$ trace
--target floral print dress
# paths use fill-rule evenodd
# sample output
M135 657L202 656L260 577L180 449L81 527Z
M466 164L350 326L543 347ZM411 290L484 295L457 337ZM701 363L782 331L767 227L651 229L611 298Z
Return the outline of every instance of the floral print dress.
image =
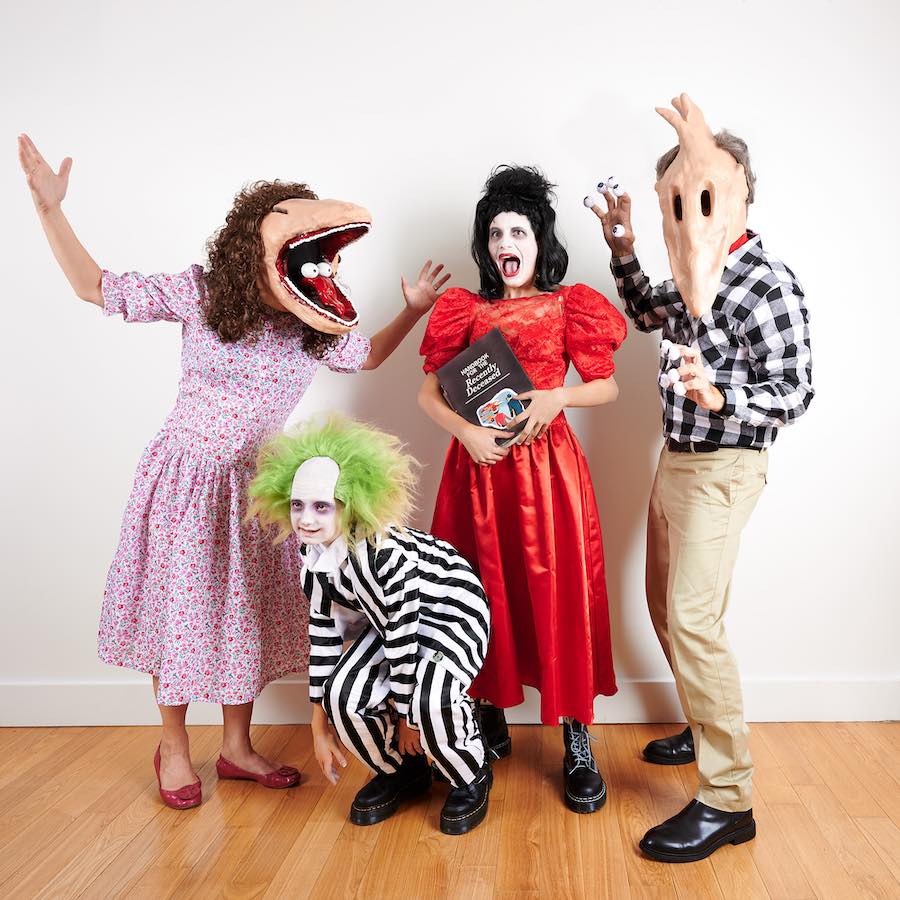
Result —
M118 548L108 574L99 628L98 652L102 661L159 677L158 703L174 706L196 701L236 704L252 701L269 681L308 666L308 604L300 588L300 563L293 540L275 547L256 520L246 521L246 489L254 473L256 451L267 436L281 428L305 392L320 364L340 373L360 370L371 348L368 340L353 331L320 361L302 350L303 323L287 312L269 315L260 334L227 344L205 325L201 307L205 289L202 266L175 275L103 274L104 314L121 314L128 322L174 321L183 324L182 373L176 405L142 455L123 519Z

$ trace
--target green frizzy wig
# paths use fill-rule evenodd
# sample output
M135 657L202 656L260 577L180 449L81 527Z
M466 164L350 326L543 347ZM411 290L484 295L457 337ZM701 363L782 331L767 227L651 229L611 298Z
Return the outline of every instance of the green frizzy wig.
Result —
M402 445L396 437L361 423L333 414L324 421L307 421L285 433L272 437L261 447L257 460L257 473L249 488L251 500L249 515L256 515L266 525L275 524L280 530L275 542L283 542L292 532L290 514L291 490L296 471L306 461L315 457L329 457L337 463L340 473L335 489L335 496L342 504L342 533L351 546L361 540L372 540L389 525L404 525L413 508L412 500L416 460L401 451Z

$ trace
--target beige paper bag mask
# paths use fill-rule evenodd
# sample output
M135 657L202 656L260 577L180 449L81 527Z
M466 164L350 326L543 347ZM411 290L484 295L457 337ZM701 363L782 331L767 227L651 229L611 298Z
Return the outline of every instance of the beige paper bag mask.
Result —
M657 112L676 129L679 141L679 150L674 160L656 185L663 217L663 229L674 282L691 315L698 318L710 310L718 293L732 234L745 216L749 188L744 169L730 153L717 145L700 109L684 93L671 101L675 110L656 108Z
M367 233L371 225L371 217L367 210L354 204L336 200L297 199L282 200L263 218L260 229L264 250L264 267L259 280L259 289L270 302L292 313L315 330L328 334L343 334L356 327L359 318L349 298L346 286L335 279L336 257L341 250Z

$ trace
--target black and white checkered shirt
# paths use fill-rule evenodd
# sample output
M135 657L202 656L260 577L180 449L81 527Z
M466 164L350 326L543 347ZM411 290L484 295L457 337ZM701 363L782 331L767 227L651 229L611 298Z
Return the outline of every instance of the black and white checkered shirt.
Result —
M806 409L813 398L809 318L802 288L791 270L779 260L764 251L759 236L750 231L748 240L728 255L718 294L710 311L698 319L690 315L672 279L652 288L635 255L613 259L610 265L627 312L641 332L662 329L663 337L676 343L700 348L710 381L723 390L726 404L718 414L707 410L670 389L662 389L664 435L679 442L711 441L723 446L765 449L775 440L778 427L794 422ZM672 367L660 351L661 372Z

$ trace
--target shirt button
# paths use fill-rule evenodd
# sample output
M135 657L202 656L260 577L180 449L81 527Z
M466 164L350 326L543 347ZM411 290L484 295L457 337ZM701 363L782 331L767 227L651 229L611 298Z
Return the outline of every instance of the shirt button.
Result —
M433 660L439 662L439 661L443 660L444 656L443 652L437 651L433 656Z

